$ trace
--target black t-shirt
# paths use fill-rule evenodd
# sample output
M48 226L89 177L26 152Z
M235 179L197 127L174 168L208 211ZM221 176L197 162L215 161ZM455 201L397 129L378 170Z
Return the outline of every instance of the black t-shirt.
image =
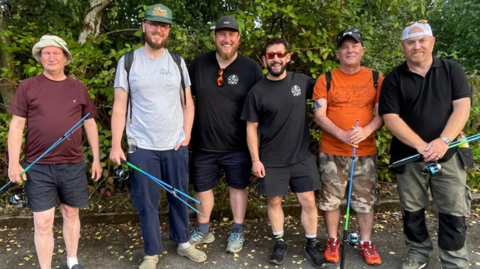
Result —
M379 114L382 115L391 113L398 114L412 130L428 143L439 137L446 125L453 111L453 106L452 101L467 97L471 97L471 90L466 76L461 66L457 63L453 61L434 58L432 65L425 78L415 73L410 71L406 62L395 69L385 77L382 87L379 104ZM415 149L404 144L395 137L393 137L390 151L391 155L390 163L418 153ZM450 149L441 161L447 160L455 153L455 149Z
M258 82L248 94L242 114L242 119L247 121L259 123L260 137L260 159L265 166L270 167L283 167L304 160L310 156L309 147L309 131L306 110L306 99L311 99L315 82L315 79L302 74L287 72L287 76L283 80L275 81L265 78Z
M246 123L240 119L241 113L247 94L253 85L261 79L263 75L260 65L253 60L239 53L236 59L227 67L223 70L223 86L218 86L217 81L220 68L216 58L216 52L214 51L197 56L189 67L189 72L191 79L192 87L191 85L192 93L196 99L196 105L195 118L192 133L192 147L197 150L212 152L225 152L248 151L246 139Z

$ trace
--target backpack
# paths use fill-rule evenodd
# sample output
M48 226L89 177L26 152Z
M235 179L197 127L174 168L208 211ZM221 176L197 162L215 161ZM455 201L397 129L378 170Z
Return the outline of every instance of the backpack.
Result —
M130 117L129 122L131 125L132 119L132 107L133 109L132 101L129 76L131 68L133 64L134 58L134 51L129 51L124 54L124 66L125 70L127 73L127 80L129 89L128 93L127 104L127 108L129 108L130 112ZM183 74L183 70L181 66L181 58L179 54L175 52L169 51L168 51L176 64L179 70L181 78L181 86L183 91L184 99L184 103L186 106L186 99L185 84Z
M331 72L329 71L325 73L326 82L326 86L327 92L330 90L331 82L332 79ZM378 82L379 74L376 70L372 70L373 82L373 84L375 88L376 90L378 86Z

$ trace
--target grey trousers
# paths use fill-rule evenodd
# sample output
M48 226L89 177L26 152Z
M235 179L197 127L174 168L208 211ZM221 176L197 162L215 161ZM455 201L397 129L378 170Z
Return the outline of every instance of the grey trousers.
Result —
M449 161L442 163L442 170L435 175L422 174L422 169L425 164L422 162L408 163L405 167L404 173L396 175L399 194L402 212L404 219L404 232L406 245L409 250L409 257L423 263L429 262L429 254L433 249L433 245L431 240L425 227L425 209L428 205L429 201L428 196L428 188L430 188L437 216L440 220L439 235L439 254L443 269L458 268L468 268L468 254L465 241L459 236L452 236L452 234L445 233L442 228L451 224L450 219L457 221L460 225L452 225L459 227L459 231L466 233L466 228L465 217L470 216L471 196L470 190L466 184L466 172L463 163L456 153ZM457 247L457 250L447 250L441 247L449 244L455 237L463 246ZM416 242L417 240L411 240L412 237L425 240L421 242ZM409 227L407 223L415 222L416 218L418 221ZM413 231L414 236L412 236L412 227L420 227ZM407 233L410 232L410 240Z

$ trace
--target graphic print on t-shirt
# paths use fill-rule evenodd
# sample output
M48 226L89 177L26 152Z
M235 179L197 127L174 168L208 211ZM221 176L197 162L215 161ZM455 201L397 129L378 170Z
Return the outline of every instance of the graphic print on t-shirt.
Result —
M356 108L367 108L371 107L375 100L375 93L371 92L376 90L370 84L364 85L359 85L349 84L347 85L337 85L331 93L331 102L333 106L337 106L341 109Z
M301 95L301 89L298 85L294 85L291 89L291 91L293 95L293 96L297 97Z
M229 76L228 79L228 84L231 85L237 85L239 80L238 76L234 74L233 74Z

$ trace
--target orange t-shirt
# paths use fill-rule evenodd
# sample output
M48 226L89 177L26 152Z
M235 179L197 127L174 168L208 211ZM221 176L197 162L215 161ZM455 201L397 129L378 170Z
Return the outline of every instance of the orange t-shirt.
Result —
M369 124L374 118L374 106L379 102L380 91L383 81L383 76L379 74L377 90L374 86L372 70L361 66L360 71L354 74L343 73L339 67L331 71L332 79L330 85L330 89L327 94L325 74L321 75L317 81L314 88L314 92L312 100L316 100L322 98L327 100L327 108L326 115L335 125L344 130L351 130L351 126L355 126L357 118L359 121L359 126L363 127ZM327 132L323 132L320 144L320 151L325 153L343 156L350 156L352 153L352 147ZM356 156L366 156L376 154L376 145L374 132L369 137L360 143L356 151Z

